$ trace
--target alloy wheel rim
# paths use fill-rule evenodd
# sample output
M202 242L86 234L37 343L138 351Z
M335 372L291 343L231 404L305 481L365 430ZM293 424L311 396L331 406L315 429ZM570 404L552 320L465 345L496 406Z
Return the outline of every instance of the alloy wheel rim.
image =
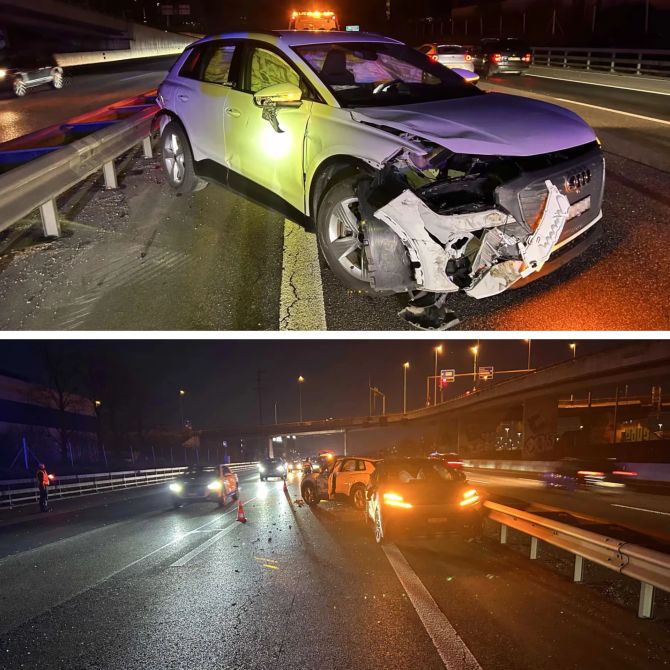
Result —
M378 512L375 517L375 538L378 543L380 543L383 536L381 525L381 521Z
M24 82L20 80L16 80L14 84L14 91L17 96L21 96L25 95L26 89L25 84Z
M361 240L360 221L352 208L359 202L357 197L349 197L339 202L333 209L330 214L327 227L327 242L338 263L350 275L359 281L364 281L364 257L363 244Z
M184 152L178 137L175 133L171 133L168 138L164 146L164 161L167 172L174 184L182 184L185 174L185 157Z
M354 494L354 505L357 510L362 510L364 506L364 495L362 489L357 489Z

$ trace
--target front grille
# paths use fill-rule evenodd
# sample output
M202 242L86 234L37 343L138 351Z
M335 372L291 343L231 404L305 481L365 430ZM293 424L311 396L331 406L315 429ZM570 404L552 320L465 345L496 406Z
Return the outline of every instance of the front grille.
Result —
M537 223L545 204L547 192L545 182L548 178L566 196L571 205L587 197L591 198L590 208L580 215L566 222L559 241L569 238L594 219L600 211L602 204L604 180L604 159L600 150L596 148L589 153L539 171L529 172L498 188L496 192L499 203L509 211L517 219L533 229Z

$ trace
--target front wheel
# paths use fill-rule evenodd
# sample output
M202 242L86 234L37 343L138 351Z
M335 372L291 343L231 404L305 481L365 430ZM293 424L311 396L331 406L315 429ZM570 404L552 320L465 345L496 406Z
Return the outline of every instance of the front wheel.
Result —
M198 177L195 172L194 161L189 141L183 128L177 121L171 121L166 125L161 136L161 150L163 166L168 184L179 194L186 195L201 190L207 186L207 182Z
M375 540L377 544L384 544L388 542L388 530L389 529L385 528L378 511L376 511L374 524Z
M319 499L317 494L316 489L313 485L309 485L304 487L303 492L303 498L306 503L310 506L315 506L319 503Z
M51 84L53 88L58 90L63 88L64 82L64 78L63 73L59 72L55 72L52 77Z
M358 207L357 185L359 176L352 176L330 185L320 203L316 218L316 233L319 246L329 267L335 276L346 285L356 290L371 291L370 283L366 279L364 240Z

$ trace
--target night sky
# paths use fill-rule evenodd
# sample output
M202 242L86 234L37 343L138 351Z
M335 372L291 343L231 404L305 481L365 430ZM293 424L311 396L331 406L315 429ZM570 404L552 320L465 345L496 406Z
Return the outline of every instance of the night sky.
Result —
M326 417L366 415L368 411L368 378L387 395L387 412L402 410L403 362L409 360L408 383L408 410L425 404L426 375L433 375L434 359L433 347L441 343L445 346L437 367L462 372L472 372L473 360L470 348L477 340L249 340L111 341L65 341L59 342L3 341L0 350L0 371L43 383L49 382L43 363L45 346L49 346L73 367L78 366L77 357L82 355L102 370L125 370L124 390L141 384L146 390L149 420L168 428L179 424L178 389L185 389L184 413L195 429L255 423L259 420L257 374L262 371L263 423L274 423L274 403L278 403L279 422L298 419L297 376L303 375L303 419ZM479 365L494 365L497 370L526 368L528 345L522 340L481 340ZM569 359L572 355L568 341L534 340L532 344L532 367L541 367ZM612 341L577 341L577 356L612 347ZM472 377L459 380L448 390L449 396L460 394L472 386Z

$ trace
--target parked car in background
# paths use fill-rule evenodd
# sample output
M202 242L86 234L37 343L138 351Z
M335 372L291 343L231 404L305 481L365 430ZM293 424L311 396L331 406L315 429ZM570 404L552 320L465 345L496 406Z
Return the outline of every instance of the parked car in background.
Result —
M418 50L428 56L433 60L451 69L456 68L465 70L474 71L474 66L472 58L467 48L460 45L446 44L429 43L418 47Z
M428 458L394 458L378 462L367 489L365 512L366 522L374 528L376 543L384 543L409 535L431 535L455 532L471 537L480 535L483 521L482 502L479 492L468 484L456 469L445 466L440 460Z
M365 491L375 467L376 459L361 457L343 457L335 460L332 465L323 466L322 472L317 473L313 472L304 476L301 485L302 498L311 506L318 504L322 500L347 500L358 510L364 510L366 496Z
M238 499L239 487L237 475L231 471L230 467L226 465L218 466L191 466L180 476L169 484L173 506L178 507L187 502L200 502L204 501L217 502L221 507L231 500Z
M36 52L0 53L0 89L10 89L16 97L24 97L30 89L43 85L49 85L55 89L61 89L64 84L64 78L63 69L57 65L53 57L47 54Z
M516 38L483 38L479 45L473 48L471 55L475 71L485 78L491 75L500 74L521 74L529 68L532 60L532 53L528 45Z
M463 462L459 454L455 452L443 452L435 451L429 454L429 458L441 461L446 467L453 468L457 475L461 477L466 480L466 475L463 466Z
M623 489L637 476L636 472L619 467L615 459L581 459L568 457L561 460L555 468L545 473L543 479L546 487L562 489L570 491L587 490L614 491Z

